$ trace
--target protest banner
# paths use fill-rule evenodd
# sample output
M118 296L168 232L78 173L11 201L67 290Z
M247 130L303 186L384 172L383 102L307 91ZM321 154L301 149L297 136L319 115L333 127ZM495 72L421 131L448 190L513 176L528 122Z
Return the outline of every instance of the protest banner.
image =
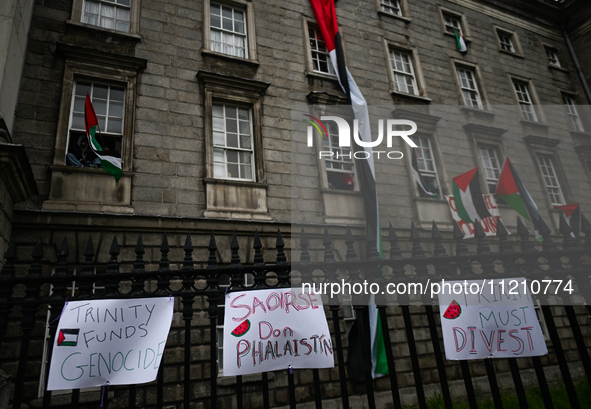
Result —
M72 389L108 385L138 384L152 381L156 378L170 328L173 314L173 301L168 298L142 298L144 299L108 300L91 300L67 302L62 312L58 326L52 352L48 383L48 390Z
M242 291L225 294L223 370L224 376L250 374L290 368L325 368L334 367L333 347L322 302L320 296L294 288Z
M493 216L491 217L487 217L479 221L478 222L487 236L492 236L496 235L497 229L497 222L500 217L500 215L497 204L492 194L482 194L488 212ZM449 206L453 220L457 223L464 235L464 239L474 237L475 225L474 223L469 223L461 219L458 213L453 194L450 196L445 196Z
M513 278L511 279L445 281L439 295L440 311L446 358L452 360L491 358L505 358L547 355L547 348L527 284L524 278Z

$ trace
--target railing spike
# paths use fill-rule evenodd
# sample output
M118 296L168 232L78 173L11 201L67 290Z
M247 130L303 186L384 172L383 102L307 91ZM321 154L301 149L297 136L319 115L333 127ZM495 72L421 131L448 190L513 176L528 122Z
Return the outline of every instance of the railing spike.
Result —
M499 251L502 253L509 253L513 252L513 249L507 238L509 233L501 219L499 218L497 221L497 230L496 234L499 239Z
M16 247L14 241L11 241L4 255L5 261L3 265L2 269L0 273L0 276L9 277L14 277L15 274L14 263L16 260Z
M193 247L191 236L189 231L187 234L185 242L183 249L185 253L185 256L183 261L183 265L181 269L192 269L194 266L192 254L194 248Z
M58 255L62 255L66 257L66 259L69 255L69 252L67 239L65 236L58 252Z
M442 236L435 221L433 221L432 226L432 238L434 242L434 253L433 251L434 256L447 256L447 252L445 248L442 243Z
M311 261L310 255L308 250L309 242L306 235L304 228L301 229L300 242L300 246L301 250L300 261L302 263L307 263Z
M239 248L236 232L234 230L233 235L231 241L230 247L231 251L231 264L232 266L236 266L240 265Z
M159 266L159 270L161 271L165 271L169 269L169 261L168 257L169 249L169 245L167 235L165 232L163 235L162 242L160 248L161 256Z
M92 236L89 236L87 242L87 244L83 253L87 261L88 259L93 260L92 259L94 256L94 247L93 243Z
M543 238L542 245L544 251L554 251L558 250L558 248L551 237L552 232L542 217L540 215L539 219L540 227L539 231Z
M358 259L357 255L355 251L354 246L355 241L348 225L347 227L345 239L345 243L347 248L346 255L346 259L347 261L356 260Z
M217 254L216 256L217 248L216 240L215 238L214 231L212 230L208 247L209 254L208 263L208 268L217 268L218 264L217 263Z
M144 269L144 265L143 256L145 253L143 242L143 238L141 234L140 234L137 241L136 248L135 246L136 259L134 263L134 270L142 270Z
M33 251L32 256L34 259L39 260L43 258L43 247L42 240L43 239L39 238L35 246Z
M477 254L490 254L491 252L490 247L486 239L486 235L480 224L479 220L475 220L475 230L474 234L477 239Z
M530 241L529 236L529 230L525 226L521 219L518 216L517 221L517 234L521 240L521 251L526 252L535 251L534 244Z
M277 264L283 264L287 263L287 259L284 250L285 245L281 234L280 229L278 229L277 232L276 248L277 250Z
M114 257L116 260L119 254L119 248L118 244L117 235L114 235L109 252L113 259Z
M262 243L259 236L258 229L255 229L253 248L255 250L254 259L254 265L264 265L264 259L262 251Z
M576 241L574 233L572 229L568 224L565 218L561 216L559 219L559 232L563 238L563 249L567 250L572 249L576 246Z
M333 251L331 246L332 244L332 240L329 233L327 228L324 229L323 244L325 248L324 257L324 261L326 262L330 262L335 261L335 259Z
M470 254L467 247L464 242L464 234L457 223L454 220L453 225L453 237L456 241L456 255L461 256Z
M398 259L402 258L402 255L398 245L398 238L393 227L391 223L389 223L389 227L388 234L389 235L388 240L390 244L390 259Z
M585 246L587 249L591 248L591 224L585 216L581 212L581 230L580 230L585 236L584 243L585 241Z
M420 243L421 238L417 228L416 227L414 223L415 222L411 222L411 232L410 237L412 244L412 256L416 258L421 258L426 257L426 255Z

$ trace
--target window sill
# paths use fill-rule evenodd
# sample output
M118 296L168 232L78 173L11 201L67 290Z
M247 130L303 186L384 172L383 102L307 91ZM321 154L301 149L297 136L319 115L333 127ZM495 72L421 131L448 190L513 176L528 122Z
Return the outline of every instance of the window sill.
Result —
M474 108L466 106L464 106L460 109L468 116L469 119L473 118L478 119L484 119L489 121L493 121L495 114L489 111L485 108L481 109Z
M365 215L363 197L361 191L351 191L322 188L321 193L323 201L325 220L326 224L355 225L365 225Z
M229 219L252 220L263 220L267 221L272 219L268 212L267 201L267 193L268 185L264 183L251 182L222 179L206 178L202 180L205 185L206 199L206 209L204 213L204 217Z
M112 35L124 39L126 39L137 42L142 42L142 37L138 34L130 33L109 29L87 24L72 20L67 20L65 25L87 29L95 32Z
M313 71L307 71L305 75L310 78L314 78L323 80L327 80L335 82L338 82L338 77L335 75L326 74Z
M382 10L378 10L378 15L383 16L387 16L387 17L403 21L407 24L409 24L413 21L411 19L403 16L401 16L386 12Z
M226 54L221 53L212 51L205 48L201 50L202 55L210 56L219 58L240 63L249 65L254 67L258 67L260 65L259 61L255 60L237 57Z
M591 139L591 133L590 133L583 131L571 130L573 129L569 130L570 133L573 138L590 139Z
M397 97L401 97L413 101L418 101L424 103L431 103L432 101L431 99L423 96L404 93L397 91L393 90L389 90L393 98Z
M119 181L115 180L113 176L102 169L84 168L60 165L53 165L49 166L51 173L51 182L49 196L49 200L45 201L41 207L45 210L55 210L118 213L133 213L135 209L131 208L131 182L135 173L124 171Z
M539 132L547 135L548 134L549 126L545 124L535 121L526 120L522 119L520 122L525 132Z
M503 49L499 48L498 52L499 51L501 53L513 56L513 57L524 58L524 55L520 53L507 51Z
M548 64L548 69L550 69L564 72L565 73L569 73L569 70L565 69L565 68L550 64Z

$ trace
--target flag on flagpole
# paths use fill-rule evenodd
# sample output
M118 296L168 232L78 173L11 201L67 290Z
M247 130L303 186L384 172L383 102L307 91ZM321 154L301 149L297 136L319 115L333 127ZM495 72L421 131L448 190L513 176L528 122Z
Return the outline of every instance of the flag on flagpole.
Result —
M495 192L501 198L520 215L533 224L536 240L542 239L539 233L540 223L540 217L538 209L532 198L522 182L507 155L504 162Z
M456 41L456 46L458 51L462 53L466 53L467 51L467 47L464 38L463 34L460 33L456 30L454 30Z
M479 179L478 167L471 170L452 179L453 195L457 209L457 213L460 218L467 223L473 223L477 220L481 221L486 218L492 216L486 206L481 189Z
M426 184L419 170L418 163L417 148L411 148L411 168L413 179L416 181L420 196L423 197L429 197L438 200L442 199L438 194L431 191L426 188Z
M346 66L342 41L338 28L335 5L334 0L310 0L318 26L327 48L333 66L340 84L352 107L355 119L358 119L360 139L364 142L372 142L367 104L362 94ZM381 253L381 237L379 225L379 212L372 147L362 147L369 154L367 159L356 161L357 170L364 199L366 222L366 233L368 242L375 242L377 251ZM369 305L371 339L372 361L372 374L374 378L388 373L386 362L385 372L377 372L384 370L383 365L379 366L378 362L385 361L385 348L381 334L381 326L377 307ZM359 349L349 352L360 352Z
M578 203L570 204L554 206L555 209L561 210L561 217L563 217L571 229L574 237L577 238L579 234L580 224L581 219L580 214L580 207Z
M93 151L100 160L102 168L115 177L118 182L122 174L122 164L121 159L105 154L102 147L96 139L96 132L98 128L98 119L94 110L94 109L88 93L85 102L85 116L84 116L86 132L90 145Z

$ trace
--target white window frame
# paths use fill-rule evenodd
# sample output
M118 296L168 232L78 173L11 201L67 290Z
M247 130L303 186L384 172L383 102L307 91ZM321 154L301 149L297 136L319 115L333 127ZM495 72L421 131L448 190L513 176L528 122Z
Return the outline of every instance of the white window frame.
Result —
M129 23L129 27L127 31L123 31L119 30L101 27L101 26L84 22L85 6L85 2L88 0L73 0L72 5L72 10L71 19L65 22L70 25L82 26L97 30L106 31L120 36L129 37L139 40L142 38L139 35L140 3L141 0L130 0L130 4L129 7L121 5L118 6L120 7L129 9L130 14ZM92 0L96 3L101 2L110 5L115 5L115 3L107 0Z
M332 62L324 40L320 31L317 27L311 24L308 24L307 31L307 36L310 52L309 59L310 57L311 67L313 72L325 75L336 76ZM319 67L321 62L326 64L328 70L323 70Z
M531 94L529 84L520 81L512 80L512 81L515 94L521 110L522 118L529 121L538 122L538 118Z
M388 14L401 17L403 15L402 10L401 0L379 0L380 6L380 10L385 13Z
M416 135L411 137L417 146L416 150L417 154L417 165L419 173L422 177L426 177L435 178L437 192L432 192L442 196L442 191L437 164L436 155L431 142L431 138L426 136ZM432 170L428 169L427 162L432 163ZM429 152L430 158L424 157L426 152ZM421 163L423 163L423 169L421 169ZM427 145L425 147L425 140Z
M326 174L329 189L333 189L339 191L347 191L347 189L339 189L331 187L329 177L329 173L337 173L348 174L354 179L354 187L353 191L360 191L355 164L355 160L353 158L353 150L350 148L338 146L338 129L337 124L331 121L326 123L327 137L322 137L321 142L322 150L334 152L335 159L329 158L323 155L322 156L323 167ZM334 168L333 169L332 165L344 167L351 166L351 170ZM336 159L337 155L343 158ZM347 155L352 155L350 160Z
M99 85L108 87L108 93L106 103L106 110L105 115L97 114L97 118L99 123L96 135L97 140L103 149L109 145L103 146L103 136L114 139L120 139L118 150L121 155L124 146L126 111L126 100L127 89L126 84L120 84L109 82L81 79L77 78L74 82L72 90L72 97L69 116L67 142L66 143L66 152L69 152L70 144L74 142L71 139L72 133L81 134L86 132L84 128L73 128L74 116L74 112L76 100L76 91L79 83L89 83L91 87L89 95L94 108L98 98L95 97L94 92L95 86ZM112 88L121 88L123 91L123 97L121 102L122 106L122 117L109 116L110 105L119 101L111 101L111 94ZM109 122L109 118L121 120L121 133L108 132ZM84 105L81 113L84 116ZM101 121L104 124L101 127ZM85 96L81 97L85 100ZM88 147L89 151L92 148Z
M129 0L129 5L121 4L119 3L126 0L83 0L83 4L81 20L82 23L98 27L105 29L119 31L127 33L131 31L132 7L132 2L135 0ZM115 11L114 15L111 17L104 16L102 12L105 7L112 7ZM90 3L97 4L99 9L97 14L87 12ZM128 16L127 20L117 18L117 15L120 10L127 12ZM106 27L102 25L102 20L113 20L113 27ZM117 21L121 21L127 24L127 29L121 29L117 28ZM92 23L87 20L91 17L87 16L96 16L96 22Z
M580 132L584 132L584 128L576 107L573 96L563 94L562 97L563 102L566 107L567 112L569 119L569 125L572 130Z
M252 108L225 102L220 102L214 101L212 107L212 120L213 160L213 174L215 179L222 179L244 181L254 181L255 177L254 148L253 112ZM227 120L232 118L228 118L226 115L227 108L234 108L238 116L239 110L248 110L248 116L250 144L250 148L234 147L227 145L228 133L226 128ZM239 177L228 176L221 176L216 173L216 163L222 163L225 169L226 175L228 175L228 151L238 152L239 157L241 153L248 153L250 160L244 164L250 166L250 174L246 174L247 177L242 177L242 172L240 168L243 162L236 163L239 170ZM214 123L214 118L221 118L215 116L216 107L222 107L223 113L223 129L216 130ZM246 122L239 120L239 116L236 117L237 125L237 129L236 136L238 144L240 144L240 137L247 134L240 134L240 122ZM224 136L224 145L215 143L215 135L216 131ZM224 158L223 162L216 161L216 150L222 150Z
M548 60L548 64L553 67L561 68L560 59L559 61L557 50L554 48L548 46L544 46L545 53Z
M504 51L512 53L515 53L515 47L513 43L513 35L505 32L497 31L497 34L500 48Z
M389 48L389 55L395 89L397 92L412 95L419 96L419 88L417 83L413 61L413 56L411 51L397 49L395 48ZM408 79L409 77L414 91L409 92L409 83L400 81L400 79ZM401 56L401 62L395 59L396 55ZM401 89L401 83L407 89L405 91ZM406 61L402 60L406 59Z
M496 147L482 144L478 144L477 146L480 162L483 169L483 173L488 191L491 194L495 193L496 186L498 182L501 170L502 164L499 158ZM493 189L490 188L494 185Z
M247 26L246 9L223 3L211 2L210 5L210 51L219 53L238 58L248 59L248 35ZM224 9L230 9L232 15L231 20L233 28L229 29L224 28L223 19ZM220 12L219 16L220 26L214 26L212 22L214 14L214 10L217 6ZM236 38L243 38L243 47L236 46ZM220 41L213 41L214 36L213 33L219 33L220 37ZM223 40L226 35L233 40L233 45L226 41ZM236 25L242 23L243 31L236 31ZM244 55L240 55L236 50L243 49ZM231 47L232 52L226 52L226 47ZM242 21L237 18L240 14ZM219 44L219 49L217 49L217 44Z
M497 40L499 52L509 54L518 57L522 58L524 57L521 45L518 36L516 32L511 30L496 26L493 26L494 28Z
M201 53L221 57L252 64L258 65L256 45L256 39L254 15L254 2L243 0L222 0L218 1L204 0L203 5L203 47ZM238 56L223 52L223 46L221 51L213 51L211 29L242 36L242 33L232 33L229 31L217 28L211 26L211 4L219 5L222 7L228 7L234 10L239 10L243 12L244 17L245 57Z
M447 33L454 34L454 30L459 32L457 33L462 34L463 34L462 23L462 18L448 12L443 12L443 15L444 25ZM453 24L455 23L453 22L457 22L457 26Z
M460 87L462 94L463 99L466 106L473 108L484 109L478 87L478 83L476 74L475 69L462 66L456 66L456 70ZM470 94L470 99L466 99L466 93ZM465 78L462 78L461 72L465 73ZM475 99L476 105L473 104Z
M539 153L536 153L539 168L548 197L550 201L551 205L564 205L566 202L558 176L554 162L555 157Z

